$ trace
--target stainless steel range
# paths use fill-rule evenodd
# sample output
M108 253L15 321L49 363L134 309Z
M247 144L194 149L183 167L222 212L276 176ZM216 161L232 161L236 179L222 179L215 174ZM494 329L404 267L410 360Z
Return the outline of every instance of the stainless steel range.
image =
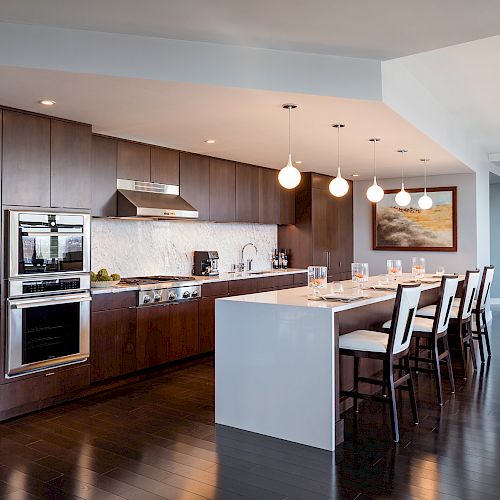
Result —
M138 302L138 306L140 306L157 303L173 302L190 300L201 297L201 285L191 277L167 276L152 276L150 277L135 277L122 279L120 283L131 285L135 285L139 287Z

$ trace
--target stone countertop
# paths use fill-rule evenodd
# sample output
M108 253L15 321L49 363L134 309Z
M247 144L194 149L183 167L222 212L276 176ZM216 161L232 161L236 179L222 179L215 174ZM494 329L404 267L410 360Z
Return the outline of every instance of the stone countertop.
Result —
M218 276L205 277L199 276L193 276L191 280L182 283L197 284L212 283L228 281L278 276L283 275L307 273L307 269L291 269L284 270L274 270L256 271L249 273L222 273ZM138 291L140 287L133 285L119 284L113 286L101 288L91 288L92 295L95 295L107 293L117 293L129 291Z

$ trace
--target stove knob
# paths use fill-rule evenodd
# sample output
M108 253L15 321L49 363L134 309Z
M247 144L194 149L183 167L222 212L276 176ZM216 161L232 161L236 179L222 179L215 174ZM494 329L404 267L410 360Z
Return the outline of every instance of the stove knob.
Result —
M143 302L146 304L151 302L151 296L147 295L146 294L143 298Z
M183 294L183 298L189 298L190 294L190 292L189 291L185 291Z
M194 291L191 293L191 297L192 297L194 298L198 296L198 291L194 290L196 291Z
M176 299L176 294L174 292L170 292L168 296L168 299L171 301Z
M159 302L161 299L161 294L159 293L154 293L154 302Z

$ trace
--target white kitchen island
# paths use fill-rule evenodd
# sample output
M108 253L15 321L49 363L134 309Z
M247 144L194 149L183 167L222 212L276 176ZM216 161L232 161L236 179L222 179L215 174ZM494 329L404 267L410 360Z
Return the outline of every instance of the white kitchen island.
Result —
M310 293L307 287L303 287L225 298L216 300L216 343L215 370L216 382L215 419L216 423L332 451L343 438L343 426L339 416L339 370L338 335L353 329L373 327L390 318L395 296L393 291L362 290L368 298L349 303L307 300ZM423 284L421 305L436 301L440 281L430 284ZM345 292L353 288L352 282L347 281L343 283ZM368 285L377 283L381 277L372 277Z

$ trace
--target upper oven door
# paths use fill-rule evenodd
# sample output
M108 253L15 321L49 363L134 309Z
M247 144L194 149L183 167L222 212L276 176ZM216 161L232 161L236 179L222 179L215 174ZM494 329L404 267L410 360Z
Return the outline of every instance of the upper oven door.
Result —
M90 272L90 216L85 214L47 213L38 212L10 211L9 247L10 251L9 278L37 275L54 274L68 272Z

